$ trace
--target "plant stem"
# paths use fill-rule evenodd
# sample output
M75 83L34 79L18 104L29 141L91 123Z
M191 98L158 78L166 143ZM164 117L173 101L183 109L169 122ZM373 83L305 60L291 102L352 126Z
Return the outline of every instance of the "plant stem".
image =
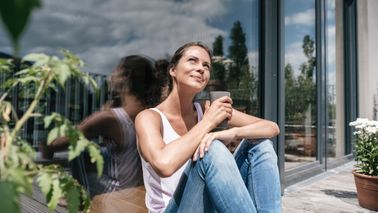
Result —
M10 135L7 139L6 147L4 156L5 155L6 157L9 147L9 146L15 138L17 134L22 127L25 123L30 117L34 111L39 102L47 87L50 83L53 77L53 75L51 75L51 69L50 71L46 73L45 77L41 81L41 83L33 100L26 112L23 115L16 123L16 124Z

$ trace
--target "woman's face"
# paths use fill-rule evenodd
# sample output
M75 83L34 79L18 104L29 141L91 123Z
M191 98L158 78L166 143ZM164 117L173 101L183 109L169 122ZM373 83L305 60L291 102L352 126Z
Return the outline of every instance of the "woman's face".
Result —
M176 82L178 88L186 89L185 91L189 90L193 90L194 93L197 93L203 90L209 81L211 64L210 57L206 51L202 47L196 46L192 46L187 48L183 55L176 66L170 70L170 74Z

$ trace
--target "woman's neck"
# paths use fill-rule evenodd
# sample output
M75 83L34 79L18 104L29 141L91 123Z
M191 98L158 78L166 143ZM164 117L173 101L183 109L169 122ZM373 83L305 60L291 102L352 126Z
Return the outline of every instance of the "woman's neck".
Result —
M123 105L122 107L127 113L133 122L134 122L135 118L139 112L140 112L145 108L141 103L136 97L137 96L129 95L124 95L123 100Z
M164 101L166 105L169 109L170 113L172 113L178 115L187 115L193 112L193 106L192 102L193 102L194 95L189 94L185 93L180 93L176 90L173 90L169 95L166 100L167 101Z

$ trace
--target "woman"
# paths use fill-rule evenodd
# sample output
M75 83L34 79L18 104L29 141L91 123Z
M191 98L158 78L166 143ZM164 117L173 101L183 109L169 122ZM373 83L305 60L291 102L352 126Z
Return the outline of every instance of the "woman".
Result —
M280 212L280 188L275 154L270 141L263 139L273 137L280 133L275 123L242 113L232 108L232 101L230 97L225 96L204 107L204 114L201 106L193 101L194 96L205 88L209 80L211 69L211 51L200 42L186 43L178 49L173 56L168 69L171 77L170 86L171 91L167 98L155 108L145 110L138 114L136 121L136 129L138 141L138 147L142 160L143 173L146 190L146 205L150 212L173 212L182 211L209 212L213 211L224 212L254 212L259 211ZM236 154L236 160L224 145L235 139L244 139ZM225 119L228 119L228 123L232 128L217 132L210 132Z
M141 165L140 158L137 149L134 122L136 115L144 109L154 106L160 102L163 87L162 83L167 75L159 69L166 70L167 65L160 61L155 62L145 56L135 55L131 55L122 58L108 79L111 96L111 100L104 110L94 113L84 120L78 127L88 139L97 139L100 135L104 139L101 145L101 151L104 158L104 170L103 174L99 179L97 176L97 171L91 169L92 166L87 156L81 157L76 160L73 166L73 175L77 176L79 180L87 189L91 197L101 194L130 188L143 185ZM66 137L56 139L50 146L44 148L45 152L54 152L67 149L69 144ZM108 212L111 209L103 209Z

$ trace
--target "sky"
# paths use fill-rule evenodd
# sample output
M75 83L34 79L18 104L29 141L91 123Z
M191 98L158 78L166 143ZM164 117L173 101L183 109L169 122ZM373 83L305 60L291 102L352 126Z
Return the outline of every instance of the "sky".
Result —
M21 55L33 52L38 52L59 55L59 48L68 49L85 61L87 65L83 71L106 74L110 73L122 56L133 54L143 54L155 58L163 58L173 54L174 50L184 43L191 41L202 41L211 47L216 36L220 35L224 36L224 51L226 55L230 43L229 34L234 22L240 20L246 36L250 65L258 69L258 51L259 9L258 0L153 0L105 0L42 0L43 8L34 11L29 24L21 40ZM305 35L309 35L315 40L315 0L286 0L284 5L285 13L285 64L289 63L293 66L295 75L299 75L299 65L307 61L302 49L302 40ZM334 5L333 0L327 0L328 14L328 66L331 82L334 78L335 62L335 44ZM0 28L0 51L7 53L12 53L10 43L2 28Z
M309 35L316 43L315 18L315 0L286 0L285 3L285 65L290 63L294 69L294 74L299 76L299 68L301 64L307 61L307 59L303 53L302 42L304 36ZM327 14L327 64L327 70L329 82L335 83L335 71L336 67L335 63L336 55L336 48L335 44L336 40L335 15L335 0L326 0Z
M221 35L225 38L224 49L226 53L229 42L229 32L236 19L241 21L247 36L248 55L253 63L257 63L258 32L257 5L257 0L205 0L157 0L153 1L147 0L77 0L42 0L43 8L34 11L29 24L21 40L21 55L33 52L38 52L59 55L59 48L66 48L84 60L88 66L83 69L90 72L108 74L115 66L118 60L123 56L133 54L143 54L155 58L162 58L172 54L181 45L190 41L202 41L211 47L216 36ZM12 53L10 43L1 27L0 32L0 51L7 53Z

